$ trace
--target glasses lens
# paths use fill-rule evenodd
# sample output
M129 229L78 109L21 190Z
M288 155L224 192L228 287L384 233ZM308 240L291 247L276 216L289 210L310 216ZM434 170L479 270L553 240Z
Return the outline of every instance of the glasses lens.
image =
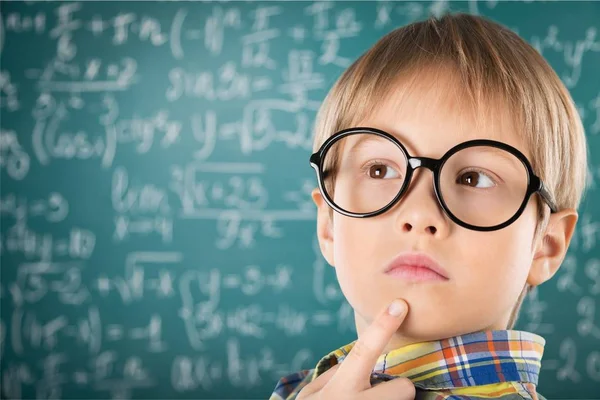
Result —
M450 211L459 219L466 223L480 227L489 227L501 224L509 220L514 215L521 205L526 194L528 185L528 176L526 167L520 160L511 153L491 146L473 146L459 151L451 156L443 166L440 175L440 194Z
M349 212L358 213L368 213L377 211L390 203L399 192L405 181L407 165L407 160L403 152L395 143L388 139L374 134L364 133L356 133L344 137L333 144L324 156L324 189L337 206Z

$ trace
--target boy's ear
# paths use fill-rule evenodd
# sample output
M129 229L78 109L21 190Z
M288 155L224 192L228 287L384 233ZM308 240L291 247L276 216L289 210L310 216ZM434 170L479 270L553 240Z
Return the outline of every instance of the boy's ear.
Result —
M314 188L311 193L312 198L317 207L317 233L320 249L323 256L330 265L334 267L333 248L333 232L330 208L325 201L319 189L320 188Z
M574 209L565 209L555 213L550 214L548 223L545 231L536 245L534 257L527 280L527 283L532 286L538 286L551 278L557 271L562 263L568 249L578 218L578 212Z

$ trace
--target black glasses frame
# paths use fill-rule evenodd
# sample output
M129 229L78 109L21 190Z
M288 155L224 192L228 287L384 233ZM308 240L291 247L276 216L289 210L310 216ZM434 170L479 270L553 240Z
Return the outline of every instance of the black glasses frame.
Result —
M319 150L310 156L310 165L315 170L320 190L329 206L338 212L346 216L360 218L372 217L382 214L394 206L402 197L411 183L414 171L421 166L433 171L433 186L438 201L446 215L454 222L465 228L478 231L492 231L501 229L513 223L522 214L531 195L537 192L548 205L552 213L557 212L557 207L541 180L533 171L531 165L523 153L517 149L505 143L493 140L483 139L470 140L459 144L451 148L439 159L424 157L412 157L399 140L394 136L380 129L369 127L355 127L342 130L329 137L322 145ZM466 148L481 145L491 146L507 151L517 157L526 168L528 176L528 186L521 205L514 215L505 222L491 227L482 227L469 224L464 222L455 216L449 209L440 193L440 171L447 160L455 153ZM323 160L328 151L335 142L352 134L369 133L388 139L402 150L407 160L407 176L396 197L385 206L375 211L367 213L356 213L345 210L337 206L324 188L324 181L328 172L323 170Z

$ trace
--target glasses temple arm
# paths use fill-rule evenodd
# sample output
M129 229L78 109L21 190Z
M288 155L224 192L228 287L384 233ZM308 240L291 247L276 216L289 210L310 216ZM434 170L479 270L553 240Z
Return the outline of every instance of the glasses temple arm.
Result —
M558 211L558 209L551 196L547 189L545 187L542 181L540 180L538 191L550 208L552 213L554 213Z

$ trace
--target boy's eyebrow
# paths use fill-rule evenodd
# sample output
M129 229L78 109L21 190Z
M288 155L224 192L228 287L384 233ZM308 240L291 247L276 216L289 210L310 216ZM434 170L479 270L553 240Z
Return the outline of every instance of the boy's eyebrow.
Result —
M490 146L482 148L484 149L483 151L500 155L502 157L508 160L514 161L514 160L518 161L518 159L510 153L504 150L491 146Z
M492 153L499 156L507 162L511 167L515 167L520 170L524 170L526 168L517 157L508 152L498 148L492 147L485 147L484 150L486 152Z
M375 135L361 134L363 135L358 135L356 136L360 136L355 142L348 150L349 155L350 154L354 154L355 153L368 142L381 142L382 138Z
M372 141L381 142L388 139L381 137L374 134L361 134L359 139L347 150L349 154L355 154L360 147L364 146L365 142L370 142ZM385 132L395 137L406 149L411 156L415 156L415 152L414 149L406 139L402 135L389 130L385 130Z
M372 134L360 134L360 136L356 141L348 150L349 154L356 153L361 146L364 146L365 142L380 142L384 143L388 139ZM407 140L403 139L400 135L389 131L385 131L396 138L407 150L413 156L413 148L407 142Z

